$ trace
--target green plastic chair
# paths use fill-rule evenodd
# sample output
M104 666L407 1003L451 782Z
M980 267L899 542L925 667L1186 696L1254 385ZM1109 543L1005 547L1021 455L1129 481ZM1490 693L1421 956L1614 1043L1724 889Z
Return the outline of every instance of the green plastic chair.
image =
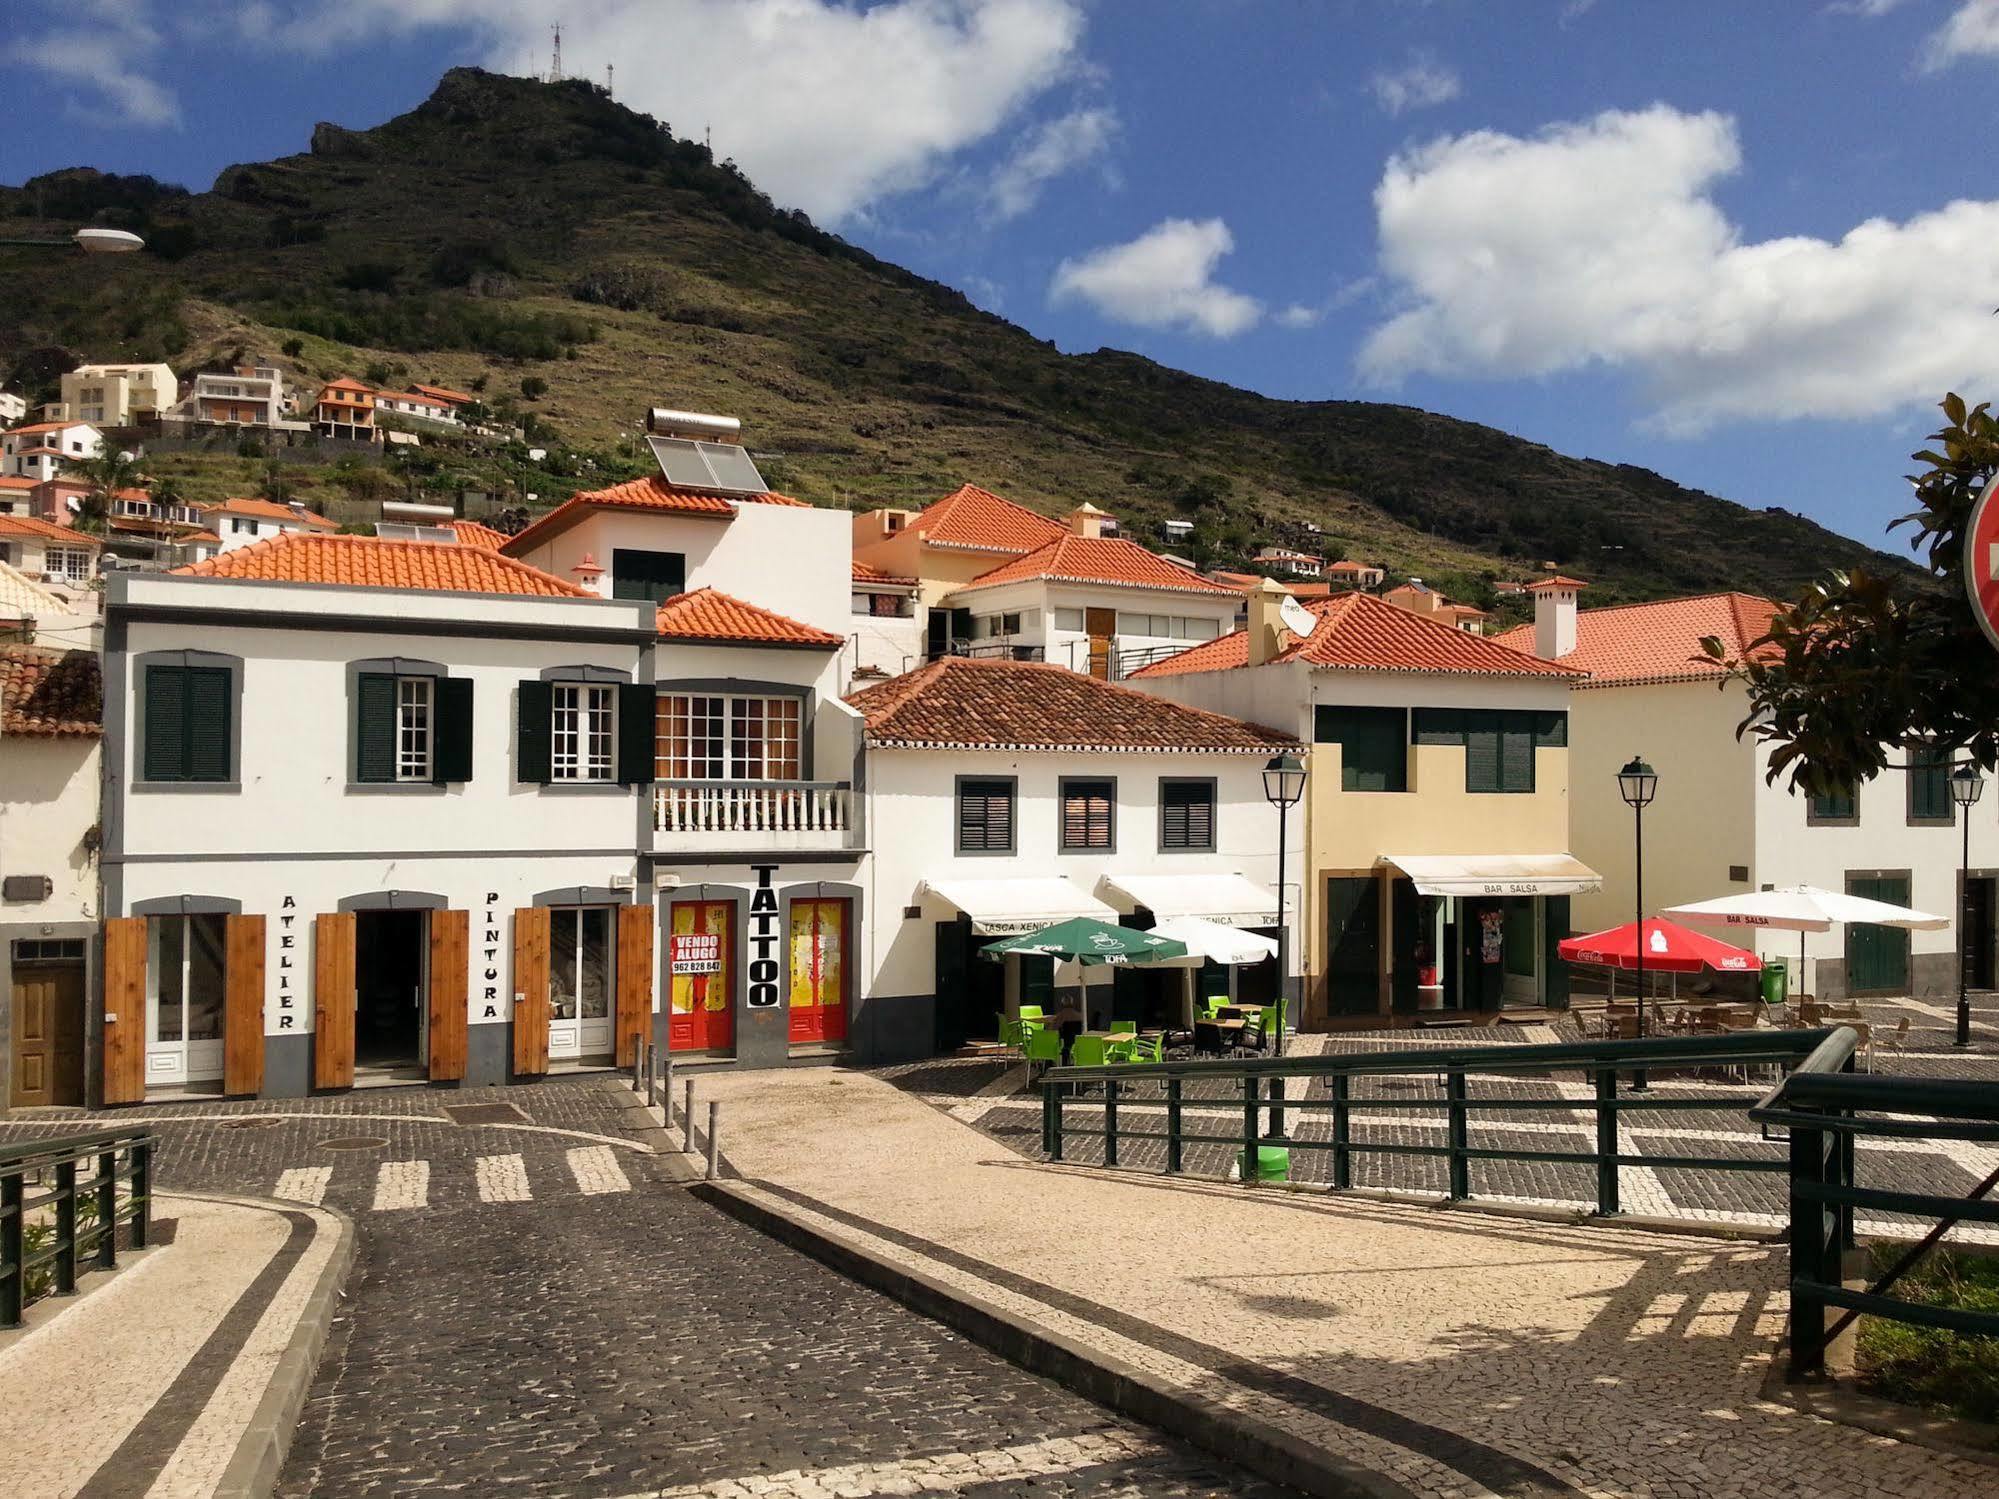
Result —
M1030 1019L1039 1020L1045 1016L1042 1006L1031 1006L1023 1005L1018 1008L1018 1014L1021 1019L1026 1020Z
M1077 1036L1071 1045L1071 1065L1081 1067L1097 1067L1109 1064L1109 1049L1104 1038L1095 1036Z
M1108 1028L1112 1034L1127 1034L1136 1035L1138 1028L1138 1023L1132 1019L1122 1021L1113 1021Z
M1164 1061L1165 1034L1161 1033L1147 1038L1143 1037L1135 1038L1126 1049L1129 1061L1136 1063L1158 1064Z
M1018 1050L1024 1048L1029 1033L1023 1021L1002 1016L999 1023L999 1038L1001 1046L1011 1049Z
M1061 1038L1058 1030L1041 1028L1027 1032L1023 1050L1024 1058L1031 1065L1058 1065L1061 1060Z

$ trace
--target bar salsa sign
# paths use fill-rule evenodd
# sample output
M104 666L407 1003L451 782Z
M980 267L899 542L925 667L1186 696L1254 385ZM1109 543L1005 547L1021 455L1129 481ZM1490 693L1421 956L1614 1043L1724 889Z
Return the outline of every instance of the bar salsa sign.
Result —
M1999 475L1986 485L1973 507L1964 532L1962 570L1969 602L1974 616L1990 642L1999 650L1999 503L1995 503L1995 492L1999 492Z

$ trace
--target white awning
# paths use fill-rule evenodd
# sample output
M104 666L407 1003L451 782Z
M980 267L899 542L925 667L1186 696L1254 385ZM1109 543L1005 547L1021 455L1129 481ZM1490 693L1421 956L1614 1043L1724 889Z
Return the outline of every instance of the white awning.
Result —
M1152 933L1181 942L1188 950L1186 958L1165 960L1156 966L1181 966L1198 967L1207 961L1229 966L1251 965L1277 957L1278 942L1256 932L1228 926L1195 917L1181 916L1159 919Z
M1384 856L1385 860L1410 877L1421 894L1436 896L1486 897L1523 896L1560 896L1590 893L1602 889L1602 876L1569 854Z
M972 918L974 931L983 935L1010 935L1029 932L1076 917L1088 917L1115 923L1117 911L1061 877L1023 877L1019 878L926 880L919 886L918 895L931 894Z
M1147 908L1158 920L1189 915L1223 925L1242 927L1273 927L1278 921L1276 893L1235 872L1206 874L1165 875L1149 874L1107 874L1099 880L1098 891L1128 909Z

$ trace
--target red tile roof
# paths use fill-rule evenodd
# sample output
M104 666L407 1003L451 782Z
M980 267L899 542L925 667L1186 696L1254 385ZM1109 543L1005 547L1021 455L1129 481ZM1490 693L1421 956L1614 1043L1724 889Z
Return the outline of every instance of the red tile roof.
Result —
M1064 533L1039 548L976 577L957 592L1034 580L1044 580L1218 595L1234 593L1232 589L1164 559L1136 543L1118 538L1091 538Z
M22 425L8 430L4 435L11 436L56 431L62 431L91 424L78 420L63 420L59 421L47 421Z
M1354 576L1379 570L1371 565L1350 560L1339 560L1326 564L1325 570L1328 574L1344 576Z
M1579 589L1589 586L1585 581L1558 575L1544 577L1524 585L1524 590L1530 592L1547 588L1560 588Z
M16 515L0 515L0 535L27 537L92 548L102 547L101 541L95 537L68 527L36 517Z
M179 574L271 582L308 583L474 593L593 598L598 596L517 560L478 548L445 543L382 539L373 537L287 533L175 570Z
M477 399L474 395L446 387L413 382L412 389L416 392L442 400L449 404L471 404Z
M0 734L37 737L100 736L102 729L102 685L97 653L82 649L61 652L24 646L0 646Z
M260 498L232 498L198 507L205 512L236 515L251 518L299 524L311 529L338 531L337 523L310 511L295 510L288 505Z
M450 523L459 543L478 547L497 552L511 539L508 534L478 521L460 519Z
M904 529L919 535L925 544L930 545L1017 554L1029 552L1069 532L1061 524L972 484L967 484L924 508Z
M1318 623L1310 636L1302 639L1289 635L1277 661L1302 661L1314 666L1361 671L1429 672L1470 675L1570 677L1582 674L1568 663L1551 664L1437 620L1401 609L1366 593L1348 592L1304 603ZM1145 677L1231 669L1248 664L1248 632L1239 631L1142 668L1135 676Z
M355 391L370 395L374 393L373 388L366 384L351 377L339 377L324 384L321 390L342 390Z
M1281 579L1267 579L1260 575L1213 569L1207 576L1210 580L1224 586L1232 591L1245 594L1267 581L1273 583L1285 592L1302 599L1322 598L1331 595L1331 585L1325 581L1305 582Z
M41 482L25 476L0 476L0 488L13 489L33 489Z
M665 601L657 611L658 630L662 637L692 641L753 644L816 649L836 649L844 644L844 638L710 588L701 588Z
M596 491L580 492L509 539L504 549L515 554L565 530L593 509L622 509L729 517L742 504L766 504L806 508L801 501L776 493L726 496L677 487L660 476L649 476Z
M852 693L846 700L864 715L868 744L884 748L960 748L1017 751L1049 750L1180 751L1270 754L1295 742L1276 730L1177 703L1049 664L946 657L905 675Z
M1747 657L1765 632L1778 605L1770 599L1734 591L1647 603L1577 610L1577 648L1561 659L1560 665L1589 671L1588 688L1711 679L1721 676L1727 668L1708 660L1700 643L1707 636L1719 637L1730 661ZM1532 655L1535 630L1530 623L1493 636L1495 644Z
M868 563L856 560L852 564L852 581L858 584L880 584L915 587L917 579L890 574Z

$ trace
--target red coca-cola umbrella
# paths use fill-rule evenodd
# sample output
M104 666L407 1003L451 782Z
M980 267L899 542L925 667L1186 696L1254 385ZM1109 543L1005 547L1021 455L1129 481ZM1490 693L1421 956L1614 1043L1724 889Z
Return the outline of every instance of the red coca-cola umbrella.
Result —
M1689 974L1708 968L1728 972L1753 972L1761 970L1760 958L1749 951L1656 917L1643 922L1644 968L1648 971ZM1634 922L1616 928L1564 940L1558 944L1559 956L1568 961L1623 969L1639 968L1639 926Z

